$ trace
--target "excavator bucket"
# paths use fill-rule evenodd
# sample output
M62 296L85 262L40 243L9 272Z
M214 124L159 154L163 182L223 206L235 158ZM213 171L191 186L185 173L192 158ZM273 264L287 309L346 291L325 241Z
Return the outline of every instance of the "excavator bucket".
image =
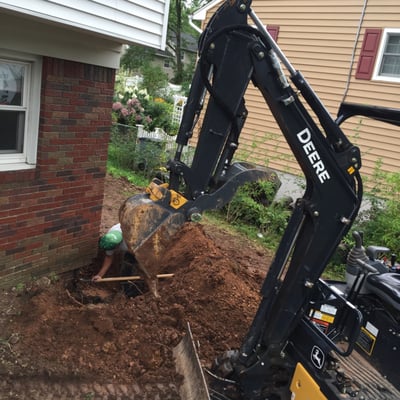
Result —
M152 201L147 194L138 194L127 199L122 205L119 212L119 218L124 239L130 251L134 253L140 268L143 272L150 290L158 298L157 281L157 276L160 272L158 269L166 249L170 243L173 236L185 222L185 216L181 213L177 211L169 210L159 203Z
M187 324L187 331L185 335L178 345L173 349L173 353L175 360L176 369L184 378L183 382L180 388L180 396L181 400L210 400L210 397L207 385L193 339L189 324Z

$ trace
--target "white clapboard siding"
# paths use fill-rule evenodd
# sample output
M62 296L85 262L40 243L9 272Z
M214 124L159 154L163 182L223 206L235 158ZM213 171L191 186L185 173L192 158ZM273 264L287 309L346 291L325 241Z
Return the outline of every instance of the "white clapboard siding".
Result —
M0 11L4 10L18 14L36 18L63 26L71 27L79 30L91 32L102 37L127 44L141 44L163 50L165 48L167 23L169 6L169 0L49 0L2 0L0 4Z

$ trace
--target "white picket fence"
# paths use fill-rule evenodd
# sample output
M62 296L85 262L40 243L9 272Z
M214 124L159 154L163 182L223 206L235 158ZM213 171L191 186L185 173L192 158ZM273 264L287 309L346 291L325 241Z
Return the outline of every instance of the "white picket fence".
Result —
M145 130L143 125L136 125L138 130L137 131L137 138L138 140L143 139L148 139L152 141L165 143L165 150L167 151L174 150L175 148L175 141L176 137L168 135L162 128L155 128L155 130L151 132L149 132Z

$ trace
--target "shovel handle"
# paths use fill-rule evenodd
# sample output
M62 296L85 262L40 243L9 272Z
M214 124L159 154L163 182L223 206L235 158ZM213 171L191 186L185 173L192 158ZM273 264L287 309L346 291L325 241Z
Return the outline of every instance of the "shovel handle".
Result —
M99 280L93 281L96 283L103 282L107 282L126 281L130 281L141 280L144 278L141 276L136 276L138 275L134 276L127 276L115 277L103 278ZM175 275L173 274L159 274L155 276L158 278L171 278Z

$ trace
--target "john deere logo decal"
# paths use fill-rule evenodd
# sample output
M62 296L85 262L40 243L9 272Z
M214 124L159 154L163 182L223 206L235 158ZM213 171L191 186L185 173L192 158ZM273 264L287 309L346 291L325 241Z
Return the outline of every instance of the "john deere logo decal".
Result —
M311 360L315 367L321 370L325 362L325 355L321 349L317 346L314 346L311 353Z

